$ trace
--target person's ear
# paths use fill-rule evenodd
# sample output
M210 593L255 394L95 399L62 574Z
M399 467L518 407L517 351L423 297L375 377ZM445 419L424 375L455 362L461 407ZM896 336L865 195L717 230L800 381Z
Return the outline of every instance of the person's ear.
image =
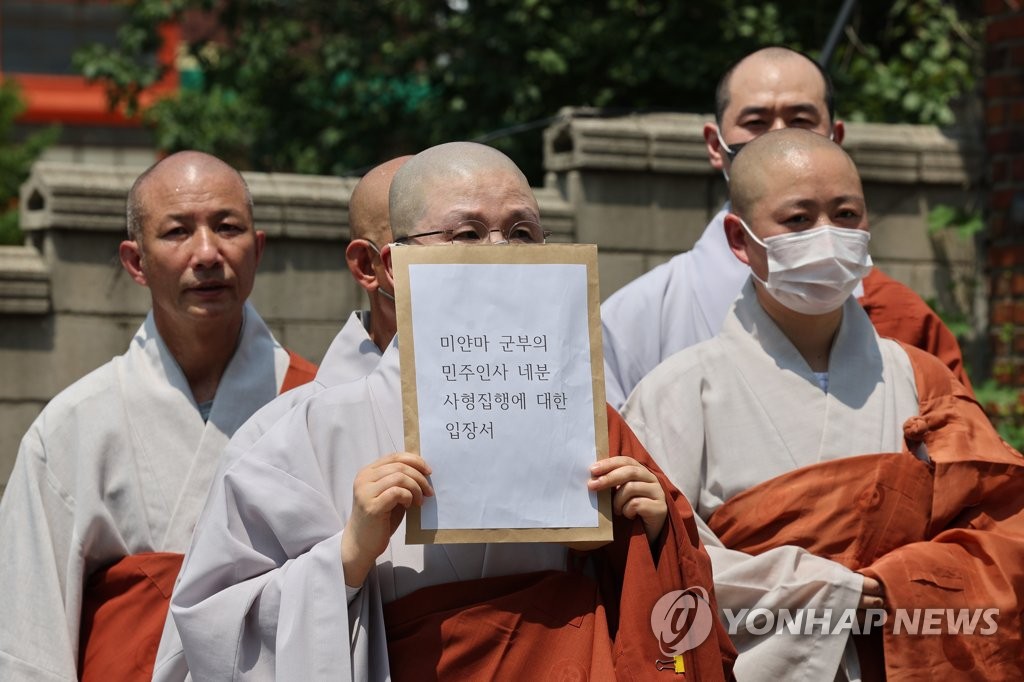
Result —
M346 248L345 255L348 267L353 277L360 287L369 292L375 291L378 286L377 275L373 265L374 252L368 241L364 239L353 239Z
M845 126L842 120L836 120L832 127L832 140L837 144L841 145L845 137Z
M719 129L716 124L709 122L704 125L703 132L710 165L717 170L723 170L725 153L721 146L718 133Z
M388 287L393 293L395 290L395 285L392 258L393 243L388 243L381 248L380 255L388 281Z
M728 213L724 219L724 228L729 246L736 258L746 265L750 266L750 260L747 250L748 238L745 230L738 216L732 213Z
M262 259L263 254L265 250L266 238L266 233L261 230L254 230L255 237L256 259L256 265L258 266Z
M148 282L145 273L141 264L143 257L140 245L135 240L124 240L119 246L119 256L122 266L136 283L143 286L148 286Z

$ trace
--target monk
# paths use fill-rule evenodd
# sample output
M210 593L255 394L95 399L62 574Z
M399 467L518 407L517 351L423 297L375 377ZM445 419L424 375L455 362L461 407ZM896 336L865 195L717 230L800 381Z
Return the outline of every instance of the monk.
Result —
M731 168L731 210L723 219L730 248L751 274L716 338L675 354L641 382L625 406L625 418L665 472L693 504L713 566L718 600L739 653L738 679L1021 679L1024 674L1021 613L1024 597L1024 459L1000 440L972 395L936 357L911 346L879 337L851 292L870 269L868 215L856 167L840 147L823 136L799 129L769 132L748 144ZM907 631L907 619L924 620L923 609L932 609L930 636ZM785 614L804 619L805 626L765 628L766 618L779 623ZM761 619L743 616L762 609Z
M727 203L713 218L694 247L638 278L610 296L602 306L606 389L609 403L620 408L637 383L663 360L682 349L713 337L721 328L730 307L748 277L748 270L730 254L722 222L730 209ZM785 128L807 129L841 144L845 133L844 122L836 119L832 84L826 72L806 55L783 47L764 47L744 57L724 74L716 90L716 120L703 128L710 165L729 179L729 169L741 148L764 132ZM881 336L892 337L937 355L969 387L958 340L915 292L874 268L854 292Z
M248 300L266 236L254 228L251 197L239 172L212 156L184 151L165 158L138 177L127 195L128 239L120 244L121 264L135 282L149 289L153 307L125 352L65 389L49 403L24 437L0 509L0 586L5 598L0 623L0 679L149 680L172 587L224 446L238 427L277 393L310 380L316 367L280 346Z
M695 586L714 609L708 561L699 545L690 509L657 469L614 411L609 410L610 459L593 464L589 490L613 490L614 543L585 553L551 543L406 545L403 511L431 494L429 462L400 448L404 438L397 336L367 378L317 392L278 421L216 480L174 596L172 611L195 679L352 679L356 680L543 679L650 679L684 667L691 680L729 677L733 652L724 631L709 626L707 638L666 659L651 625L651 612L662 595ZM474 143L448 143L419 153L395 174L388 198L395 243L380 247L389 291L393 291L391 249L462 243L544 243L537 203L522 172L499 151Z
M412 156L403 156L386 162L370 170L353 189L349 202L350 241L346 249L346 261L353 279L368 293L370 309L353 312L329 346L313 381L283 393L256 412L235 434L222 457L221 467L243 453L271 426L292 408L316 392L366 376L378 363L384 350L395 335L396 328L393 298L381 286L383 272L380 255L380 245L391 242L391 231L388 213L388 192L394 173ZM159 682L187 680L188 671L179 636L168 613L156 658L153 679Z

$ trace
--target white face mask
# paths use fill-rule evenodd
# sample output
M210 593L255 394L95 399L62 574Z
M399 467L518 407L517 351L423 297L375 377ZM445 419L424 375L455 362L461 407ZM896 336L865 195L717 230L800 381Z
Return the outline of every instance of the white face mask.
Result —
M794 311L809 315L825 314L840 308L873 266L868 250L870 234L865 230L827 226L769 237L762 241L755 236L747 224L741 219L741 223L753 241L767 248L768 272L767 282L753 275L780 304Z

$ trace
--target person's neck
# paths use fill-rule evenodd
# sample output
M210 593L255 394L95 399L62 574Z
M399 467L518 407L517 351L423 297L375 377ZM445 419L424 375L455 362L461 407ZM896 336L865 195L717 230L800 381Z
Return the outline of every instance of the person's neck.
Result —
M180 321L163 319L158 314L154 314L157 329L172 355L184 373L195 401L199 404L213 400L224 372L235 352L243 320L241 310L238 315L227 320L191 321L184 324Z
M383 352L391 342L395 334L396 326L396 315L394 303L382 297L378 292L370 295L370 326L369 333L371 339L379 349Z
M834 339L842 320L842 307L822 315L807 315L793 311L780 304L758 284L755 284L758 301L764 310L791 342L814 372L828 372L830 353Z

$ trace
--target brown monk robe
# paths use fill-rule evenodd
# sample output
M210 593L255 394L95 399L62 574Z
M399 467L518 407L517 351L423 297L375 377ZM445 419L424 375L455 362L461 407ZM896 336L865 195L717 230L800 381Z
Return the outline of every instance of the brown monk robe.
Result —
M667 494L670 512L658 543L661 556L654 556L640 520L615 516L615 540L604 548L575 555L578 570L541 572L444 584L422 589L384 606L391 674L394 680L521 680L532 679L583 680L644 680L673 675L660 670L657 661L673 658L662 652L650 621L655 604L665 593L702 585L709 590L711 612L717 614L710 561L699 542L691 508L679 491L668 481L615 410L608 407L609 452L634 458L656 474ZM682 653L686 680L730 680L736 652L717 617L710 635L695 648Z
M960 346L956 338L939 317L918 295L906 286L887 275L876 267L863 280L863 295L857 300L867 313L873 325L880 336L894 339L926 351L939 358L965 387L972 388L965 370Z
M935 357L904 344L912 363L920 400L920 414L904 424L905 446L903 453L871 454L805 466L734 495L708 519L710 526L726 546L755 555L782 545L797 545L878 580L884 585L887 617L882 636L885 663L872 659L864 646L858 647L866 671L881 663L886 679L1024 679L1024 648L1021 612L1024 607L1024 458L1001 440L976 401L950 374ZM940 635L895 634L896 609L998 609L996 632L984 635L986 621L980 621L974 634L953 634L944 615ZM927 463L912 454L927 455Z
M79 679L85 681L147 681L151 679L174 584L183 560L183 554L174 552L148 552L127 556L113 564L97 571L88 578L83 596L79 654ZM311 381L315 377L317 366L289 350L289 364L280 388L280 394Z

